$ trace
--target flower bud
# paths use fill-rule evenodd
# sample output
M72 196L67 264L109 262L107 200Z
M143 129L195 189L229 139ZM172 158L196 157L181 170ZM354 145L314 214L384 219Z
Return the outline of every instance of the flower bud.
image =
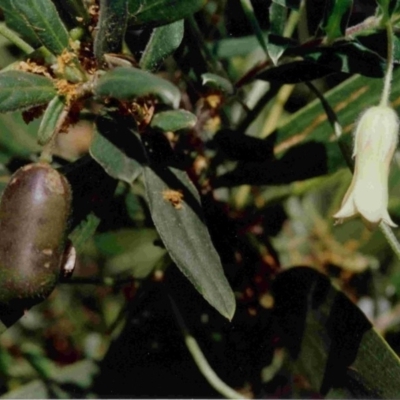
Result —
M389 166L397 146L398 138L399 121L396 113L391 107L380 105L369 108L362 113L357 122L354 132L354 146L353 157L355 157L355 168L351 184L344 198L340 209L333 217L339 222L360 214L369 228L374 227L382 221L393 227L397 226L391 219L387 211L388 203L388 188Z

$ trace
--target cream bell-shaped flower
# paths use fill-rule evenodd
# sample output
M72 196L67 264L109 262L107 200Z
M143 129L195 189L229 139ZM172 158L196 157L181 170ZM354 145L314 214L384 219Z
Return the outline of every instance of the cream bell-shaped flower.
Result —
M399 119L396 113L391 107L380 105L369 108L362 113L357 122L354 132L354 146L353 157L355 157L355 168L351 184L342 202L340 210L333 217L340 223L359 214L370 229L383 221L392 227L398 226L391 220L387 210L388 204L388 181L390 164L398 142Z

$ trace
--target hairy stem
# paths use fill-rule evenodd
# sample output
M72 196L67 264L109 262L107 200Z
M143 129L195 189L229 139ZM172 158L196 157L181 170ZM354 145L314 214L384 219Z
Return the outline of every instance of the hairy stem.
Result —
M4 23L0 23L0 34L6 38L24 52L24 53L29 54L33 52L34 48L27 43L22 39L13 31L8 28Z
M386 24L387 38L387 66L385 75L384 80L384 85L380 103L381 106L387 106L389 103L391 84L393 76L394 49L393 30L392 24L389 19Z

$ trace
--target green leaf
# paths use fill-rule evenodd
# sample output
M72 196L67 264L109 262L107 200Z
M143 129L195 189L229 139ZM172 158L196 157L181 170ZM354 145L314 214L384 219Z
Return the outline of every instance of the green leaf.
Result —
M131 100L137 97L141 97L151 95L157 96L163 102L176 108L178 107L180 100L180 93L177 87L171 83L159 77L148 72L136 68L122 67L118 67L103 75L99 80L95 90L96 95L103 97L113 97L122 100Z
M144 167L144 174L146 193L153 221L161 238L171 257L182 272L209 303L228 319L232 319L235 309L235 298L223 271L219 256L213 245L207 228L203 220L200 199L198 193L185 172L173 168L151 167Z
M42 105L50 101L56 94L56 90L51 80L45 77L20 71L8 71L0 73L0 112L6 112L26 109L30 107Z
M80 253L87 242L94 234L101 221L99 217L98 217L92 212L87 215L86 220L84 220L70 233L69 238L72 242L74 246L77 253Z
M270 30L269 28L270 34L282 36L285 28L287 13L287 8L275 2L271 2L269 9ZM269 56L275 66L283 53L286 47L284 44L279 46L271 42L270 38L269 36L267 47Z
M172 54L178 48L182 41L184 32L184 20L180 20L161 27L154 28L149 41L147 44L139 63L140 67L146 70L155 70L159 67L163 60Z
M13 0L2 0L0 7L2 9L7 26L22 36L23 39L35 47L39 45L40 43L33 28L28 24L18 10L17 11L13 4Z
M142 171L141 165L135 160L127 156L124 152L98 131L96 131L90 148L90 154L104 169L110 176L116 179L119 179L128 183L132 183L140 175Z
M153 270L157 263L166 253L165 249L155 245L154 242L159 239L157 231L153 229L125 229L117 231L100 234L95 236L95 243L101 254L108 258L103 269L103 274L107 276L112 276L124 274L128 274L136 278L143 279Z
M208 45L213 54L218 58L223 58L221 59L236 57L242 57L247 55L258 48L259 48L259 43L254 34L250 36L245 36L237 38L227 38L215 41L211 44ZM265 32L263 32L264 41L268 41L268 34Z
M60 55L64 50L68 48L69 42L69 38L68 33L62 21L61 20L55 7L51 0L26 0L22 1L18 0L10 0L16 12L20 13L21 17L29 28L34 31L39 41L51 52L56 55Z
M0 147L2 155L1 161L6 163L11 157L22 157L27 158L33 153L40 151L40 147L37 143L37 137L38 121L33 121L31 124L27 125L23 120L20 112L16 113L4 114L0 114ZM8 155L6 159L2 159L4 155Z
M329 43L338 38L344 37L352 7L353 4L353 0L327 0L325 7L325 11L324 18L322 22L321 27L325 33L327 37Z
M398 357L379 334L372 328L371 324L359 309L345 295L334 288L327 277L310 268L298 267L280 274L274 283L275 304L274 311L283 341L293 360L295 371L305 375L314 389L319 391L322 396L329 398L397 398L400 392L400 383L397 378L400 373L400 361Z
M98 61L102 62L105 53L121 53L122 44L125 34L127 24L128 12L127 0L100 0L100 13L97 28L97 33L94 42L94 53Z
M128 24L135 28L139 26L146 25L154 26L165 25L187 17L198 11L206 4L206 0L128 0L128 8L130 16Z
M251 2L250 0L240 0L242 8L246 18L251 26L254 33L261 47L264 51L266 54L268 58L269 56L267 46L267 40L265 40L265 36L264 36L256 16Z
M233 84L228 80L227 79L215 74L211 73L205 73L201 75L202 81L202 85L211 87L212 88L217 89L229 95L233 94L235 90Z
M38 143L41 145L45 145L50 141L58 127L60 119L62 115L65 108L63 97L59 96L55 96L50 102L47 107L39 127L38 134Z
M122 116L115 112L108 110L105 114L98 117L96 121L96 132L90 148L90 154L109 176L126 182L131 183L141 174L142 170L141 165L147 161L147 157L145 153L137 133L135 121L129 116Z
M184 110L172 110L160 112L154 115L151 122L150 127L166 132L170 131L174 132L185 129L190 129L194 127L197 121L197 117L193 114L188 111Z

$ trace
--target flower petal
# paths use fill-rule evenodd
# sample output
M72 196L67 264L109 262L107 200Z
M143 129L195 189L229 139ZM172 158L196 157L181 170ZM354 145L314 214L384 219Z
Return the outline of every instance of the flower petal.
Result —
M355 206L353 189L354 185L354 175L352 183L346 193L340 209L337 213L333 215L333 218L340 220L347 219L357 215L357 210Z

